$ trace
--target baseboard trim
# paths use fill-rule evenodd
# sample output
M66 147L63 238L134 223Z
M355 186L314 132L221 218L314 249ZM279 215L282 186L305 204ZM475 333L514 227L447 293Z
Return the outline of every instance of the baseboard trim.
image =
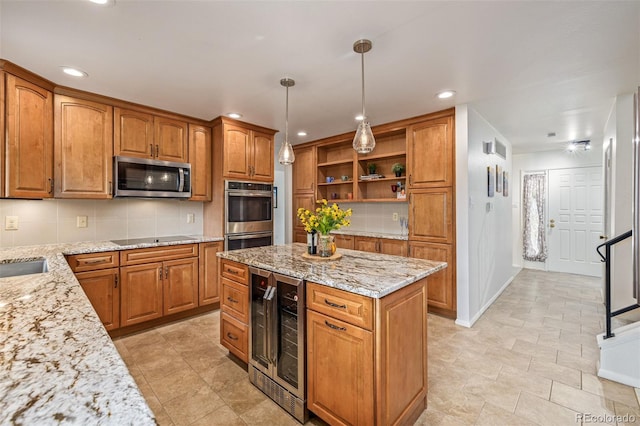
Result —
M497 299L512 282L516 275L512 275L503 285L500 289L478 312L470 321L460 320L462 319L456 319L455 324L458 325L469 328L471 328L473 325L484 313Z

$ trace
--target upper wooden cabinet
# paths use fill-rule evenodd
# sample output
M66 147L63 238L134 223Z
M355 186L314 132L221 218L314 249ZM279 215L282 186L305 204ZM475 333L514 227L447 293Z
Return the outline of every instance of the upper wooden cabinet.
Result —
M212 180L211 167L212 161L211 130L209 127L189 124L189 156L191 167L191 177L192 195L190 200L197 201L211 201L212 197Z
M222 167L223 178L245 180L251 180L272 182L274 174L274 137L275 131L261 130L254 129L240 122L231 121L221 117L214 126L214 144L217 144L216 140L221 138L223 162Z
M411 196L409 219L409 239L414 240L430 242L454 243L454 232L453 219L454 215L453 206L453 191L451 187L446 187L412 191Z
M454 153L453 124L453 116L449 116L434 119L413 125L409 129L408 147L409 169L409 188L452 186L454 181L454 166L455 162Z
M51 92L10 74L6 74L6 148L1 150L6 154L6 185L5 196L19 198L49 198L53 196L53 96ZM0 103L4 103L0 98Z
M139 111L119 108L114 108L114 151L116 155L147 158L176 162L188 162L187 123L176 119L158 116Z
M54 191L56 198L111 198L112 183L113 131L113 108L108 105L55 94L54 99L55 110L54 131L54 156L55 160L54 175L55 186Z
M293 182L293 187L292 189L294 193L314 192L315 186L315 172L316 168L315 163L315 147L308 147L297 149L294 146L295 160L292 166Z

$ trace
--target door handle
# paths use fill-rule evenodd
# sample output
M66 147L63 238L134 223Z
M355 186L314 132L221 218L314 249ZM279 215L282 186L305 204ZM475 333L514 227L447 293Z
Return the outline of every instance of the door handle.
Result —
M549 227L552 228L556 227L555 226L555 221L554 219L550 219L550 223Z
M600 235L599 238L600 239L605 239L608 237L604 235Z

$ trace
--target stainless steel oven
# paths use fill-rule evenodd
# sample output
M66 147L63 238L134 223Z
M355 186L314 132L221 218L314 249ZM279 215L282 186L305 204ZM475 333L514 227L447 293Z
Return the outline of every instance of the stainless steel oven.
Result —
M305 332L305 309L304 280L250 267L250 304L249 375L250 381L300 422L305 423L308 418L308 412L306 407Z
M273 220L272 216L273 206L273 185L265 183L234 181L225 181L225 250L231 250L269 245L273 245Z
M262 232L260 233L238 234L227 234L225 237L225 250L232 250L264 246L273 245L273 232Z

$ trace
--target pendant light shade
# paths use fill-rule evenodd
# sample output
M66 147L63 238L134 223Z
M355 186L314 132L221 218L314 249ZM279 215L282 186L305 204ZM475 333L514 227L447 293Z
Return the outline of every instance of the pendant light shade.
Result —
M284 140L279 151L278 158L279 163L283 165L291 165L295 160L295 154L292 146L289 142L288 137L288 89L295 85L295 80L288 78L284 78L280 80L280 84L286 88L286 104L285 127L285 135Z
M369 40L363 39L355 42L353 46L354 51L361 54L362 87L362 120L358 126L353 142L353 147L355 151L361 154L366 154L372 152L375 146L375 139L365 113L365 94L364 71L364 53L368 52L372 47L372 42Z

